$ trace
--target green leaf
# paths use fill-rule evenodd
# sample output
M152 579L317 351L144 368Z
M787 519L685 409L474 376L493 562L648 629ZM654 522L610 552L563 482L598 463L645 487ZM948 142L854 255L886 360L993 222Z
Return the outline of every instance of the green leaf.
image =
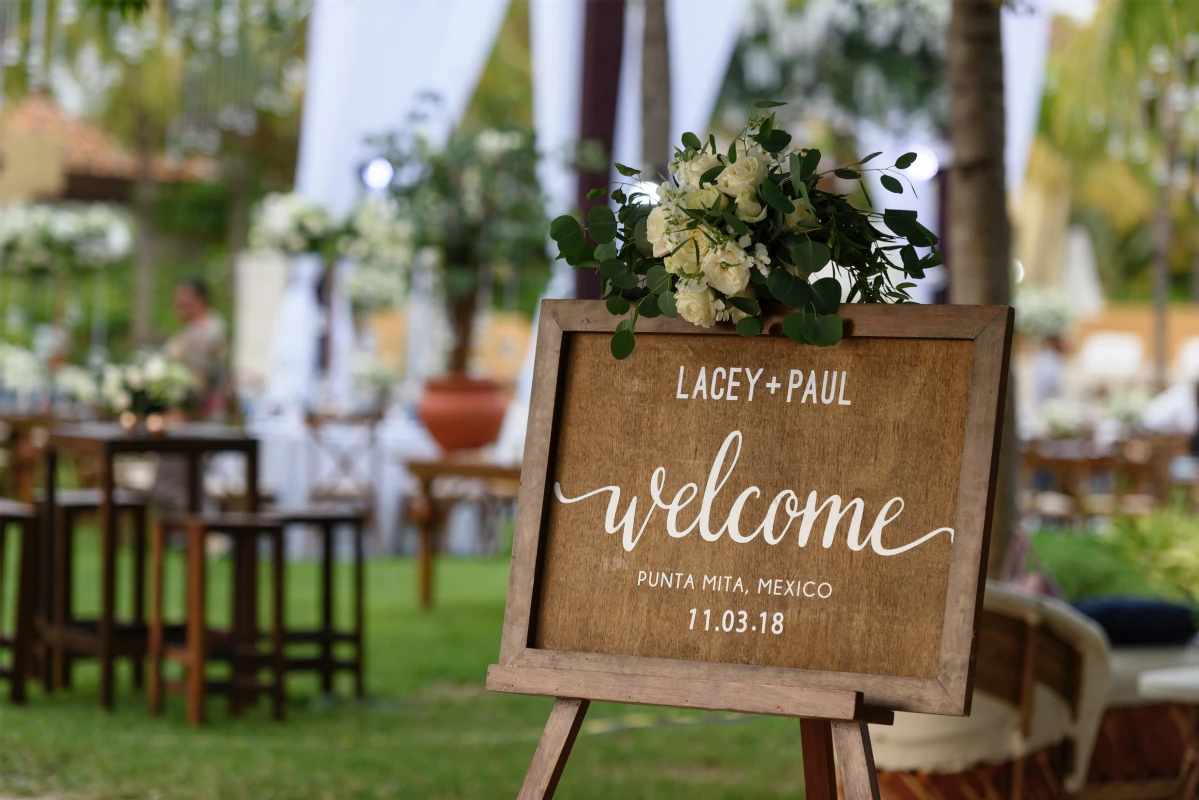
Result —
M648 216L641 217L634 227L634 243L639 253L643 256L648 257L652 257L653 253L653 246L648 239Z
M629 177L634 177L639 175L641 171L627 166L616 161L615 167L620 174Z
M813 293L810 285L806 280L792 275L781 266L777 266L771 272L768 278L767 283L772 295L789 308L800 308L806 306L813 301Z
M924 268L930 268L940 266L943 262L943 255L938 251L933 251L923 259Z
M812 312L799 312L787 315L783 320L782 325L783 332L786 336L796 342L801 344L806 342L803 332L803 322L805 315L810 315Z
M635 344L633 331L629 328L620 327L626 325L627 321L620 323L610 342L610 351L614 358L618 360L622 360L628 357L633 351Z
M834 314L841 303L841 286L838 280L832 277L827 277L815 281L812 285L815 309L820 314Z
M900 255L903 266L906 273L910 274L921 269L920 264L920 260L913 245L907 244L900 249Z
M883 187L892 193L903 194L903 187L899 180L890 175L882 175L880 179Z
M803 337L809 343L821 347L831 346L839 342L843 334L843 321L835 314L818 315L805 313L801 326Z
M788 163L790 176L793 187L802 182L803 168L803 158L798 152L794 151L789 155Z
M671 274L667 272L664 266L659 263L649 268L646 277L646 288L651 292L657 294L667 291L671 288Z
M726 210L723 214L723 218L726 222L733 230L736 235L741 236L748 234L749 230L746 224L741 220L730 210Z
M834 175L840 178L848 180L856 180L861 176L856 170L842 168L834 170Z
M563 215L556 218L551 222L550 229L550 236L554 241L558 242L580 229L579 223L572 215Z
M821 152L817 149L810 149L805 152L803 159L801 173L801 178L806 178L815 173L818 168L821 157Z
M715 179L724 171L724 165L722 164L711 168L703 173L700 177L699 184L699 188L703 188L706 183L709 184L714 183Z
M730 144L727 154L727 156L729 163L735 163L737 155L737 141L735 138Z
M768 205L785 214L795 212L795 206L791 199L786 196L768 177L761 185L762 194Z
M607 188L594 188L589 191L586 196L588 200L593 200L602 197L607 194Z
M734 307L744 312L753 316L757 316L761 314L761 308L757 301L752 298L740 297L729 297L728 302Z
M806 237L797 237L799 241L792 241L789 247L792 263L802 271L809 275L822 269L831 259L831 250L823 243L814 241Z
M616 188L611 193L612 199L619 204L624 204L628 198L622 188Z
M603 277L609 280L620 289L632 289L637 287L639 281L637 277L624 262L617 259L609 259L602 262L600 266L600 272Z
M906 169L912 165L917 158L917 154L914 152L909 152L900 156L896 161L894 166L901 170Z
M577 220L567 214L557 218L551 223L550 230L551 238L558 244L560 252L559 256L572 266L577 267L584 261L591 258L590 247Z
M881 155L881 151L877 151L870 154L858 162L859 165L864 164L870 161L879 155Z
M912 210L894 209L887 209L883 216L883 222L897 235L907 239L910 243L918 247L930 247L936 244L938 240L934 234L917 221L916 212Z
M588 213L588 219L589 223L588 232L592 239L599 244L610 242L616 237L617 229L617 223L611 208L605 205L598 205L591 208Z
M701 150L703 146L696 134L689 132L685 132L682 136L682 142L685 147L697 151Z
M748 337L755 337L761 333L763 326L762 320L754 316L749 316L743 318L737 322L735 326L738 333L743 336Z
M753 108L758 109L766 109L784 106L787 103L770 100L760 100L754 103Z
M772 130L767 134L758 134L753 137L762 147L765 151L772 154L776 154L784 150L790 143L792 139L791 135L781 130Z
M641 301L637 305L639 316L649 319L660 316L662 312L656 298L648 296Z
M615 316L622 316L628 313L630 306L629 302L624 298L619 295L613 295L607 299L605 304L609 313Z
M610 241L596 247L594 253L594 258L600 261L616 258L618 251L617 243L614 241Z
M657 296L657 300L659 308L665 316L675 319L678 315L675 296L672 292L666 292Z

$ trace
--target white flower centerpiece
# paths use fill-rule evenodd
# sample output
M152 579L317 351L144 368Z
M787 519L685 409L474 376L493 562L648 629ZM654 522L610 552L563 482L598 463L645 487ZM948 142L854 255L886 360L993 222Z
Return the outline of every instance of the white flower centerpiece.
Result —
M327 258L332 257L337 242L343 231L344 224L323 208L309 201L297 193L272 193L265 196L253 215L249 235L250 246L256 249L276 251L288 255L311 253L319 254Z
M346 290L354 307L360 311L396 306L402 302L408 274L415 254L413 223L402 213L398 202L393 198L382 196L372 196L360 203L348 223L339 244L339 252L357 263L346 282Z
M101 395L109 411L117 416L123 427L132 431L143 425L148 433L162 433L165 429L167 416L174 412L185 412L195 401L197 387L195 377L187 366L158 354L138 358L129 364L111 364L104 367L101 380Z
M783 311L782 332L796 342L828 347L842 339L842 321L835 313L841 302L907 303L913 282L894 282L893 274L922 279L925 270L941 263L936 236L917 221L916 212L888 208L883 214L853 206L849 196L822 188L830 176L859 184L869 203L863 173L879 171L883 189L902 195L901 172L915 161L915 153L903 154L892 166L879 169L863 167L880 154L875 152L850 166L821 172L819 150L791 147L792 136L775 126L774 101L757 102L747 125L727 147L718 149L714 136L703 142L693 133L684 134L665 185L648 184L637 170L617 163L616 170L633 181L616 185L609 193L618 210L602 204L589 210L586 228L570 215L555 218L550 231L563 259L576 268L596 268L602 277L608 312L622 316L610 348L617 359L633 352L635 326L640 317L678 316L702 328L723 323L735 324L737 332L750 338L763 332L765 303ZM845 298L838 277L811 278L832 263L834 273L846 277L851 288ZM603 197L609 189L597 189L589 197Z
M108 204L74 205L17 205L5 206L0 212L0 248L3 252L5 267L17 273L43 275L65 268L103 269L122 263L132 254L133 238L127 214Z

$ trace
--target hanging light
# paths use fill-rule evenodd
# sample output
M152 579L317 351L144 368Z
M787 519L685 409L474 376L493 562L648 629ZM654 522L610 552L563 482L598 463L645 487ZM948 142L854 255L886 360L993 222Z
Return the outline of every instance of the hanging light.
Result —
M387 158L378 156L368 161L361 171L360 176L363 183L366 187L374 191L382 191L390 186L395 175L395 168Z

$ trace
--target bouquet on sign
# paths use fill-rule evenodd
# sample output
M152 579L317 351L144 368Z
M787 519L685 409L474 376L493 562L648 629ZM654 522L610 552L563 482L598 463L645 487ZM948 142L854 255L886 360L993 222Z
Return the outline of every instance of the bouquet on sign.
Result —
M701 327L728 322L747 338L760 334L764 325L763 303L774 300L788 310L781 323L784 334L796 342L828 347L842 339L842 320L835 314L841 302L906 302L913 284L895 278L922 278L925 270L941 263L936 236L917 221L916 212L889 208L882 214L853 206L849 195L826 189L831 178L855 182L869 204L863 173L878 171L885 190L902 195L901 172L915 160L913 152L901 156L891 167L865 169L878 152L844 168L821 172L819 150L791 147L791 135L775 126L774 101L756 103L747 125L726 149L687 132L671 166L672 175L659 186L642 180L639 170L616 163L616 170L629 179L610 191L617 211L604 204L589 211L586 228L570 215L555 218L550 231L563 259L576 269L595 268L601 273L607 308L613 315L629 315L618 325L610 347L615 358L626 358L634 349L634 331L639 317L678 316ZM609 189L596 189L588 197L603 197Z
M195 377L190 369L181 363L169 360L161 355L151 355L123 365L111 364L105 366L102 374L101 391L105 404L112 413L119 415L132 414L137 417L188 409L195 399L197 386Z
M297 193L272 193L265 196L253 215L249 236L250 245L255 249L276 251L288 255L296 255L304 253L316 253L329 256L342 234L343 225L322 207L312 203Z

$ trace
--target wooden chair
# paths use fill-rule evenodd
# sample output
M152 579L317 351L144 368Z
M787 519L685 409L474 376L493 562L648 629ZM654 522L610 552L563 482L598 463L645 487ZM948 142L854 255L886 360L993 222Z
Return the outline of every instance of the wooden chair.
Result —
M1098 626L1062 602L1017 593L989 583L980 626L973 707L969 717L941 717L897 713L894 727L871 726L881 796L893 800L972 800L977 797L1046 800L1069 797L1083 785L1107 694L1108 671L1107 640Z
M265 515L285 526L302 525L318 530L321 538L321 546L318 558L320 573L318 596L320 622L316 630L288 626L284 639L289 646L317 645L319 653L316 657L289 655L285 663L288 673L315 672L320 676L322 693L333 693L336 672L346 671L354 676L356 698L364 698L364 653L365 607L364 553L365 515L352 509L324 508L315 507L301 510L275 510ZM347 528L352 540L353 562L352 594L353 602L353 618L349 629L338 629L335 620L335 590L334 573L337 528ZM338 644L349 646L350 654L346 657L337 657Z
M151 552L151 596L149 642L150 665L149 703L152 714L162 714L164 691L178 691L187 697L187 721L196 726L206 719L206 698L210 692L226 694L230 700L230 712L237 716L246 700L264 694L270 695L274 719L283 720L285 712L285 598L283 525L276 520L255 514L233 513L216 515L190 515L162 518L154 528ZM218 533L232 537L239 557L255 553L253 559L234 563L233 599L235 608L232 627L219 631L207 622L208 536ZM167 534L176 529L186 534L186 619L180 640L168 639L169 627L164 623L165 557ZM269 541L272 573L271 622L265 653L256 620L257 590L256 546L263 537ZM209 680L206 668L211 661L228 662L232 675L226 680ZM186 675L182 682L165 682L163 672L164 660L182 664ZM265 682L258 676L266 670L270 677Z
M33 626L33 608L36 597L37 557L36 547L38 519L32 507L0 498L0 651L8 652L8 667L0 666L0 678L9 680L11 703L22 704L27 700L26 680L32 654ZM4 603L7 588L5 564L7 549L6 536L10 527L17 527L21 530L19 559L14 572L16 581L14 621L11 633L5 634L3 627L5 618Z
M376 496L375 480L382 468L379 434L381 419L378 415L327 415L309 414L306 420L309 434L308 459L309 503L315 506L336 506L353 509L365 515L365 525L373 531L373 513Z
M77 635L95 632L102 620L77 617L74 611L75 547L80 520L99 514L102 497L98 489L70 489L56 492L52 532L54 558L49 571L50 580L48 617L42 624L42 647L48 659L49 679L45 688L49 691L70 686L73 662L80 657L101 657L90 636ZM133 617L125 622L110 621L118 632L118 645L108 657L125 656L132 660L134 687L141 688L144 684L144 664L146 627L145 604L146 574L147 504L140 494L118 490L115 495L115 513L125 519L132 550ZM39 514L45 511L40 495L37 499Z

